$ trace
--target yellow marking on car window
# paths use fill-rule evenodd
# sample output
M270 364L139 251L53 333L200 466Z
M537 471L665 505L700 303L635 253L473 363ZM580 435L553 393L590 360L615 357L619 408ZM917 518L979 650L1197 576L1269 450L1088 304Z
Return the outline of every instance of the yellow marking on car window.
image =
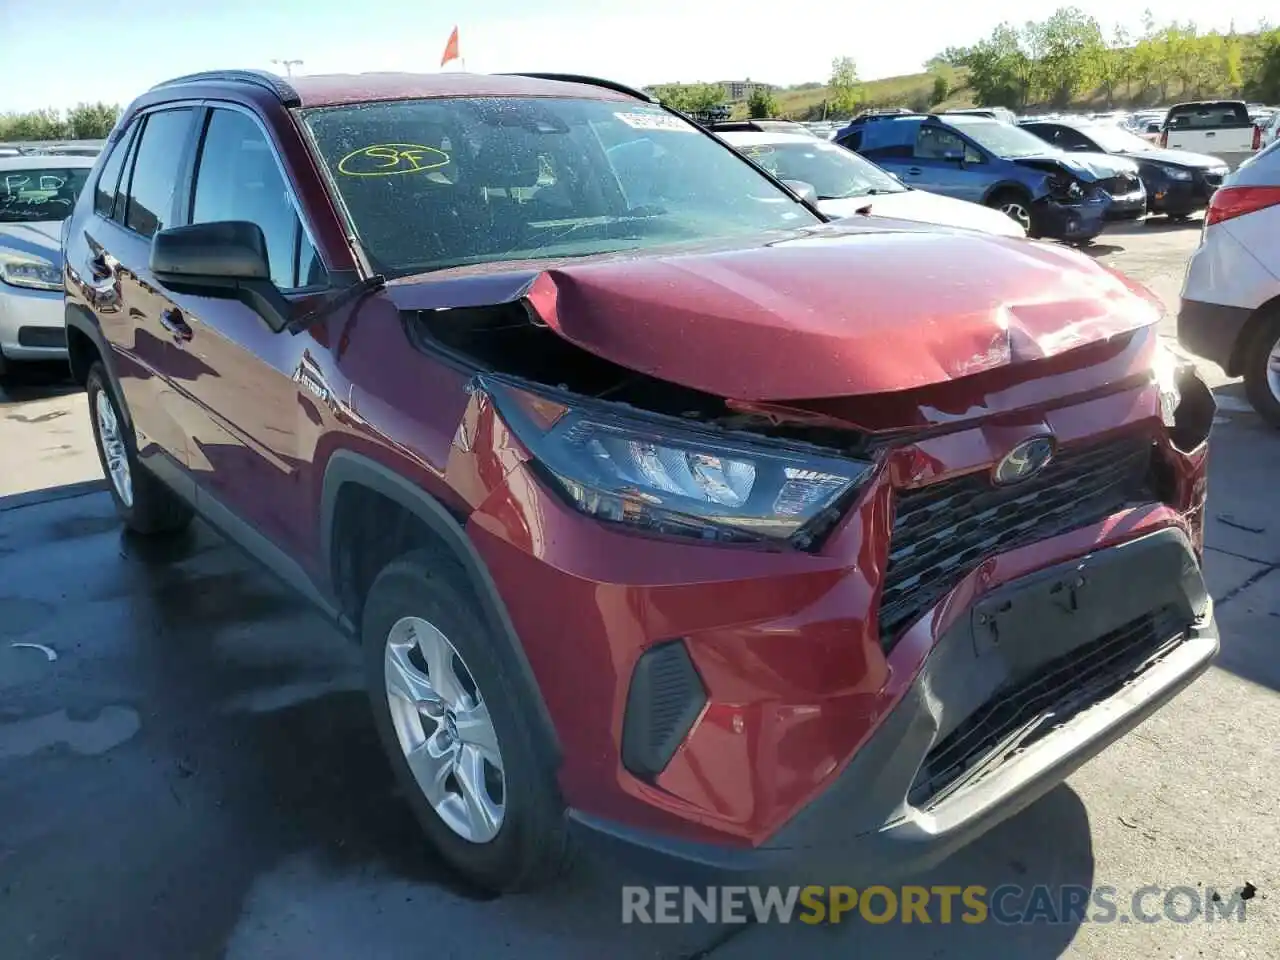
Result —
M431 171L448 165L451 161L450 155L439 149L419 144L397 143L370 145L351 152L340 160L337 167L338 172L346 176L390 176Z

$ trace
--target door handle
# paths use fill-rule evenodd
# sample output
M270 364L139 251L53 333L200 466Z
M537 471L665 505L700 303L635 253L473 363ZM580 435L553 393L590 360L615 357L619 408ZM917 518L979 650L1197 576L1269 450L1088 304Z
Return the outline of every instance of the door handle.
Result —
M1207 131L1206 133L1206 137L1215 137L1216 133L1212 131Z
M176 308L167 308L160 313L160 324L172 334L175 341L186 342L192 339L193 331L183 317L182 312Z
M906 173L910 176L918 176L922 175L922 169L918 167L912 167L907 169Z

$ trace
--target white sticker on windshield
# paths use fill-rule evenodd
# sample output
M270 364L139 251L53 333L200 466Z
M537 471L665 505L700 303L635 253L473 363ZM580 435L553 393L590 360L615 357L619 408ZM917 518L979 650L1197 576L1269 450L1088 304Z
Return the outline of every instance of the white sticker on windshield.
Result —
M615 112L614 116L633 128L645 130L669 130L692 133L696 132L695 128L673 115L660 113Z

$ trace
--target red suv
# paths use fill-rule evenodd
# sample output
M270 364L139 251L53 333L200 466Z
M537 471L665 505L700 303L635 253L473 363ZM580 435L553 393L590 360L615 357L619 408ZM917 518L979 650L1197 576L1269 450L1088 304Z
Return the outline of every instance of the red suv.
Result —
M557 75L375 75L294 78L232 71L187 76L152 88L125 111L66 227L66 321L72 370L84 385L104 469L124 523L139 534L172 534L198 513L310 598L362 644L377 730L426 834L455 868L493 889L522 888L552 877L587 838L697 874L878 879L936 861L1027 804L1206 670L1219 644L1200 565L1211 394L1157 346L1158 307L1142 289L1067 248L867 217L829 224L805 199L805 184L782 184L709 133L638 92L605 81Z

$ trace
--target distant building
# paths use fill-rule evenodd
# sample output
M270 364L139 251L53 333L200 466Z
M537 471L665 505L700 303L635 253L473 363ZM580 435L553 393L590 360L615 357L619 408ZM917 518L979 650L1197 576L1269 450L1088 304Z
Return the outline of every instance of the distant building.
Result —
M760 89L770 93L778 88L774 85L752 81L749 79L743 80L721 81L717 82L725 91L727 99L731 101L741 101L748 100L756 90Z

